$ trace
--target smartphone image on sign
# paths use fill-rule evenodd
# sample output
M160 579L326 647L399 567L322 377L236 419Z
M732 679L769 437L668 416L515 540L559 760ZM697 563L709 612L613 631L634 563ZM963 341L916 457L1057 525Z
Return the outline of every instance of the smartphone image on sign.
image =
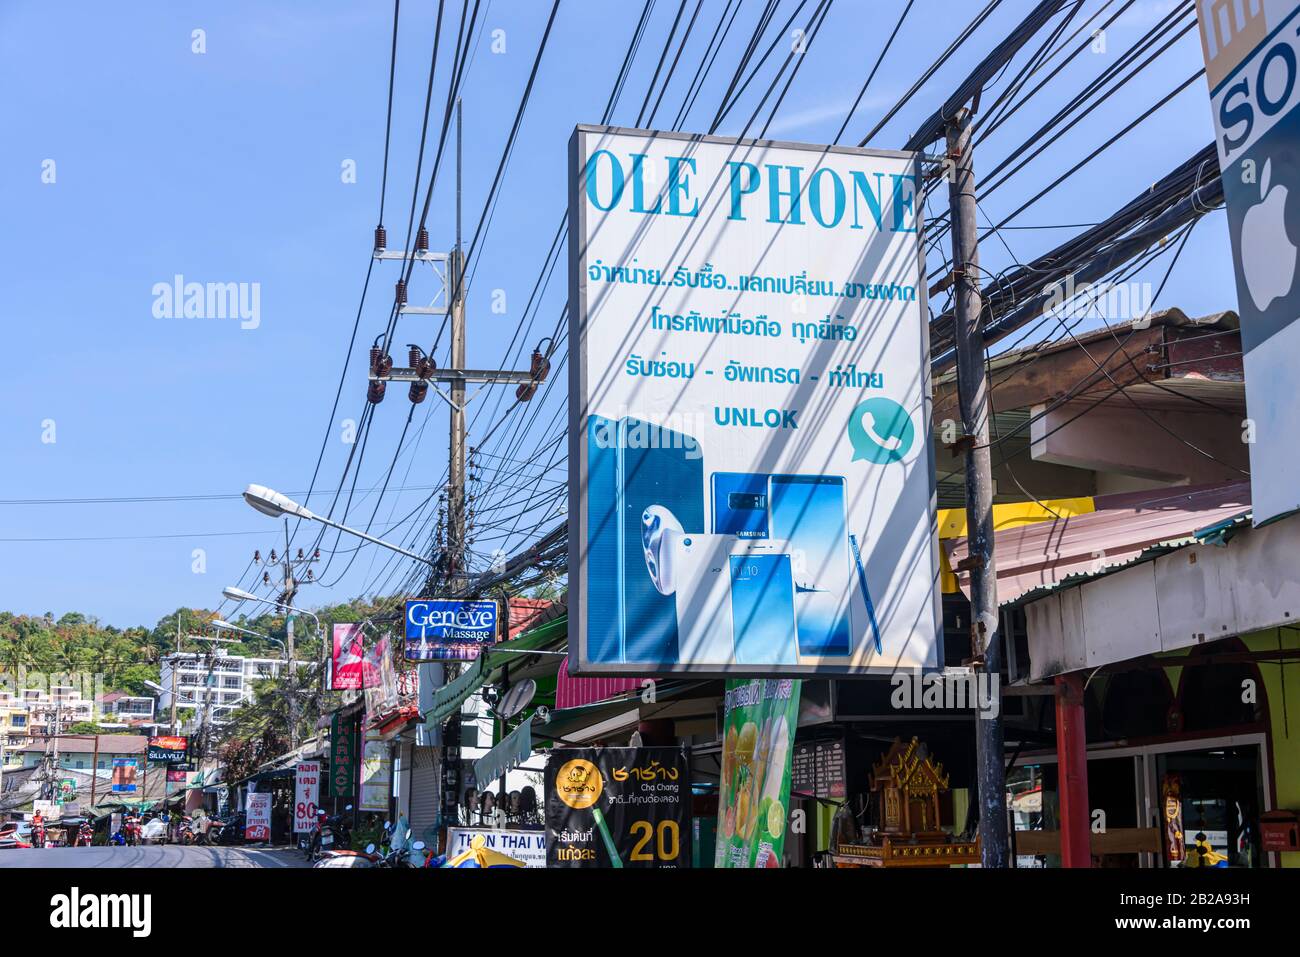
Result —
M587 441L587 526L586 557L587 607L586 652L588 660L598 664L623 661L623 625L620 596L618 567L620 563L620 522L618 484L618 425L614 420L593 415L588 418Z
M713 513L713 533L726 534L744 538L768 538L768 474L762 473L714 472L711 477L711 486Z
M735 662L742 664L795 664L798 658L793 584L790 555L773 547L773 542L742 542L739 549L728 556L735 655ZM778 547L787 547L783 541Z
M650 506L659 506L675 516L684 533L701 534L705 532L703 459L697 442L693 437L629 417L619 420L618 439L619 546L618 587L622 618L622 661L631 662L676 664L679 660L679 640L675 596L659 592L646 566L643 533L645 515Z
M728 664L733 662L733 621L730 594L729 560L738 540L734 535L687 534L674 539L672 559L678 629L680 661L695 664Z
M769 524L772 537L789 541L792 556L797 557L794 572L794 602L798 628L798 650L801 657L849 657L852 653L852 633L849 601L853 590L846 518L844 478L836 476L772 475L769 479Z

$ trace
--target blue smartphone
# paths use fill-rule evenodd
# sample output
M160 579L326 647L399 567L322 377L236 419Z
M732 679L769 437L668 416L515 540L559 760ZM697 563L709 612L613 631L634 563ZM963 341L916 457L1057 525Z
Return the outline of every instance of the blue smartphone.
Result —
M587 626L586 653L588 660L594 663L622 662L623 658L623 624L620 603L619 577L621 528L618 487L618 425L616 421L593 415L588 417L587 438L587 540L586 544Z
M797 662L796 625L790 555L760 550L756 548L746 553L730 555L731 604L736 662L742 664L793 664Z
M657 425L628 417L620 419L618 438L620 540L619 591L622 612L623 660L627 662L676 664L680 657L675 595L659 593L647 569L642 534L645 512L652 504L664 507L674 515L685 534L705 532L703 457L696 438Z
M849 604L852 586L845 504L844 478L838 476L778 475L769 477L770 534L774 539L788 539L794 561L795 613L798 624L799 655L807 657L849 657L852 653L852 634Z
M713 507L713 532L717 534L734 535L741 538L768 538L768 474L762 473L714 472L711 477L711 487Z

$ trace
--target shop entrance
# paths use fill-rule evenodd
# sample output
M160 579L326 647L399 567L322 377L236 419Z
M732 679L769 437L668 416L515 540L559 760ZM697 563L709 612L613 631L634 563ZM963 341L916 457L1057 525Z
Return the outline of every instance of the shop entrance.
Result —
M1259 834L1259 815L1272 807L1263 733L1215 738L1189 739L1138 746L1093 750L1088 757L1089 801L1094 867L1264 867ZM1022 756L1008 775L1008 799L1016 840L1016 864L1020 867L1059 867L1059 802L1056 754L1048 753L1036 756Z

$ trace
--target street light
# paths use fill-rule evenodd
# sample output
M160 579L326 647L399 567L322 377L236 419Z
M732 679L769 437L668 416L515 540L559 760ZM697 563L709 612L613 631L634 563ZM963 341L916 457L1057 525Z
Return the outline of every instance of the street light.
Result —
M275 518L290 515L303 519L316 521L383 547L436 568L438 564L429 558L314 513L280 493L262 485L250 484L242 494L248 504L261 513Z
M293 614L299 614L309 617L315 622L318 636L321 632L321 624L319 618L313 613L304 609L282 602L259 596L234 586L228 586L223 589L223 596L227 599L238 602L253 601L271 605L278 608L282 608Z

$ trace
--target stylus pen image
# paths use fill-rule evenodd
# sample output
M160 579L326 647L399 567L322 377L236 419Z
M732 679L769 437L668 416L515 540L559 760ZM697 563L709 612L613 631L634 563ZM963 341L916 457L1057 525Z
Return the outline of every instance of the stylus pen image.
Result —
M882 653L882 641L871 598L858 544L855 536L850 533L849 538L867 611L872 629L877 653Z

